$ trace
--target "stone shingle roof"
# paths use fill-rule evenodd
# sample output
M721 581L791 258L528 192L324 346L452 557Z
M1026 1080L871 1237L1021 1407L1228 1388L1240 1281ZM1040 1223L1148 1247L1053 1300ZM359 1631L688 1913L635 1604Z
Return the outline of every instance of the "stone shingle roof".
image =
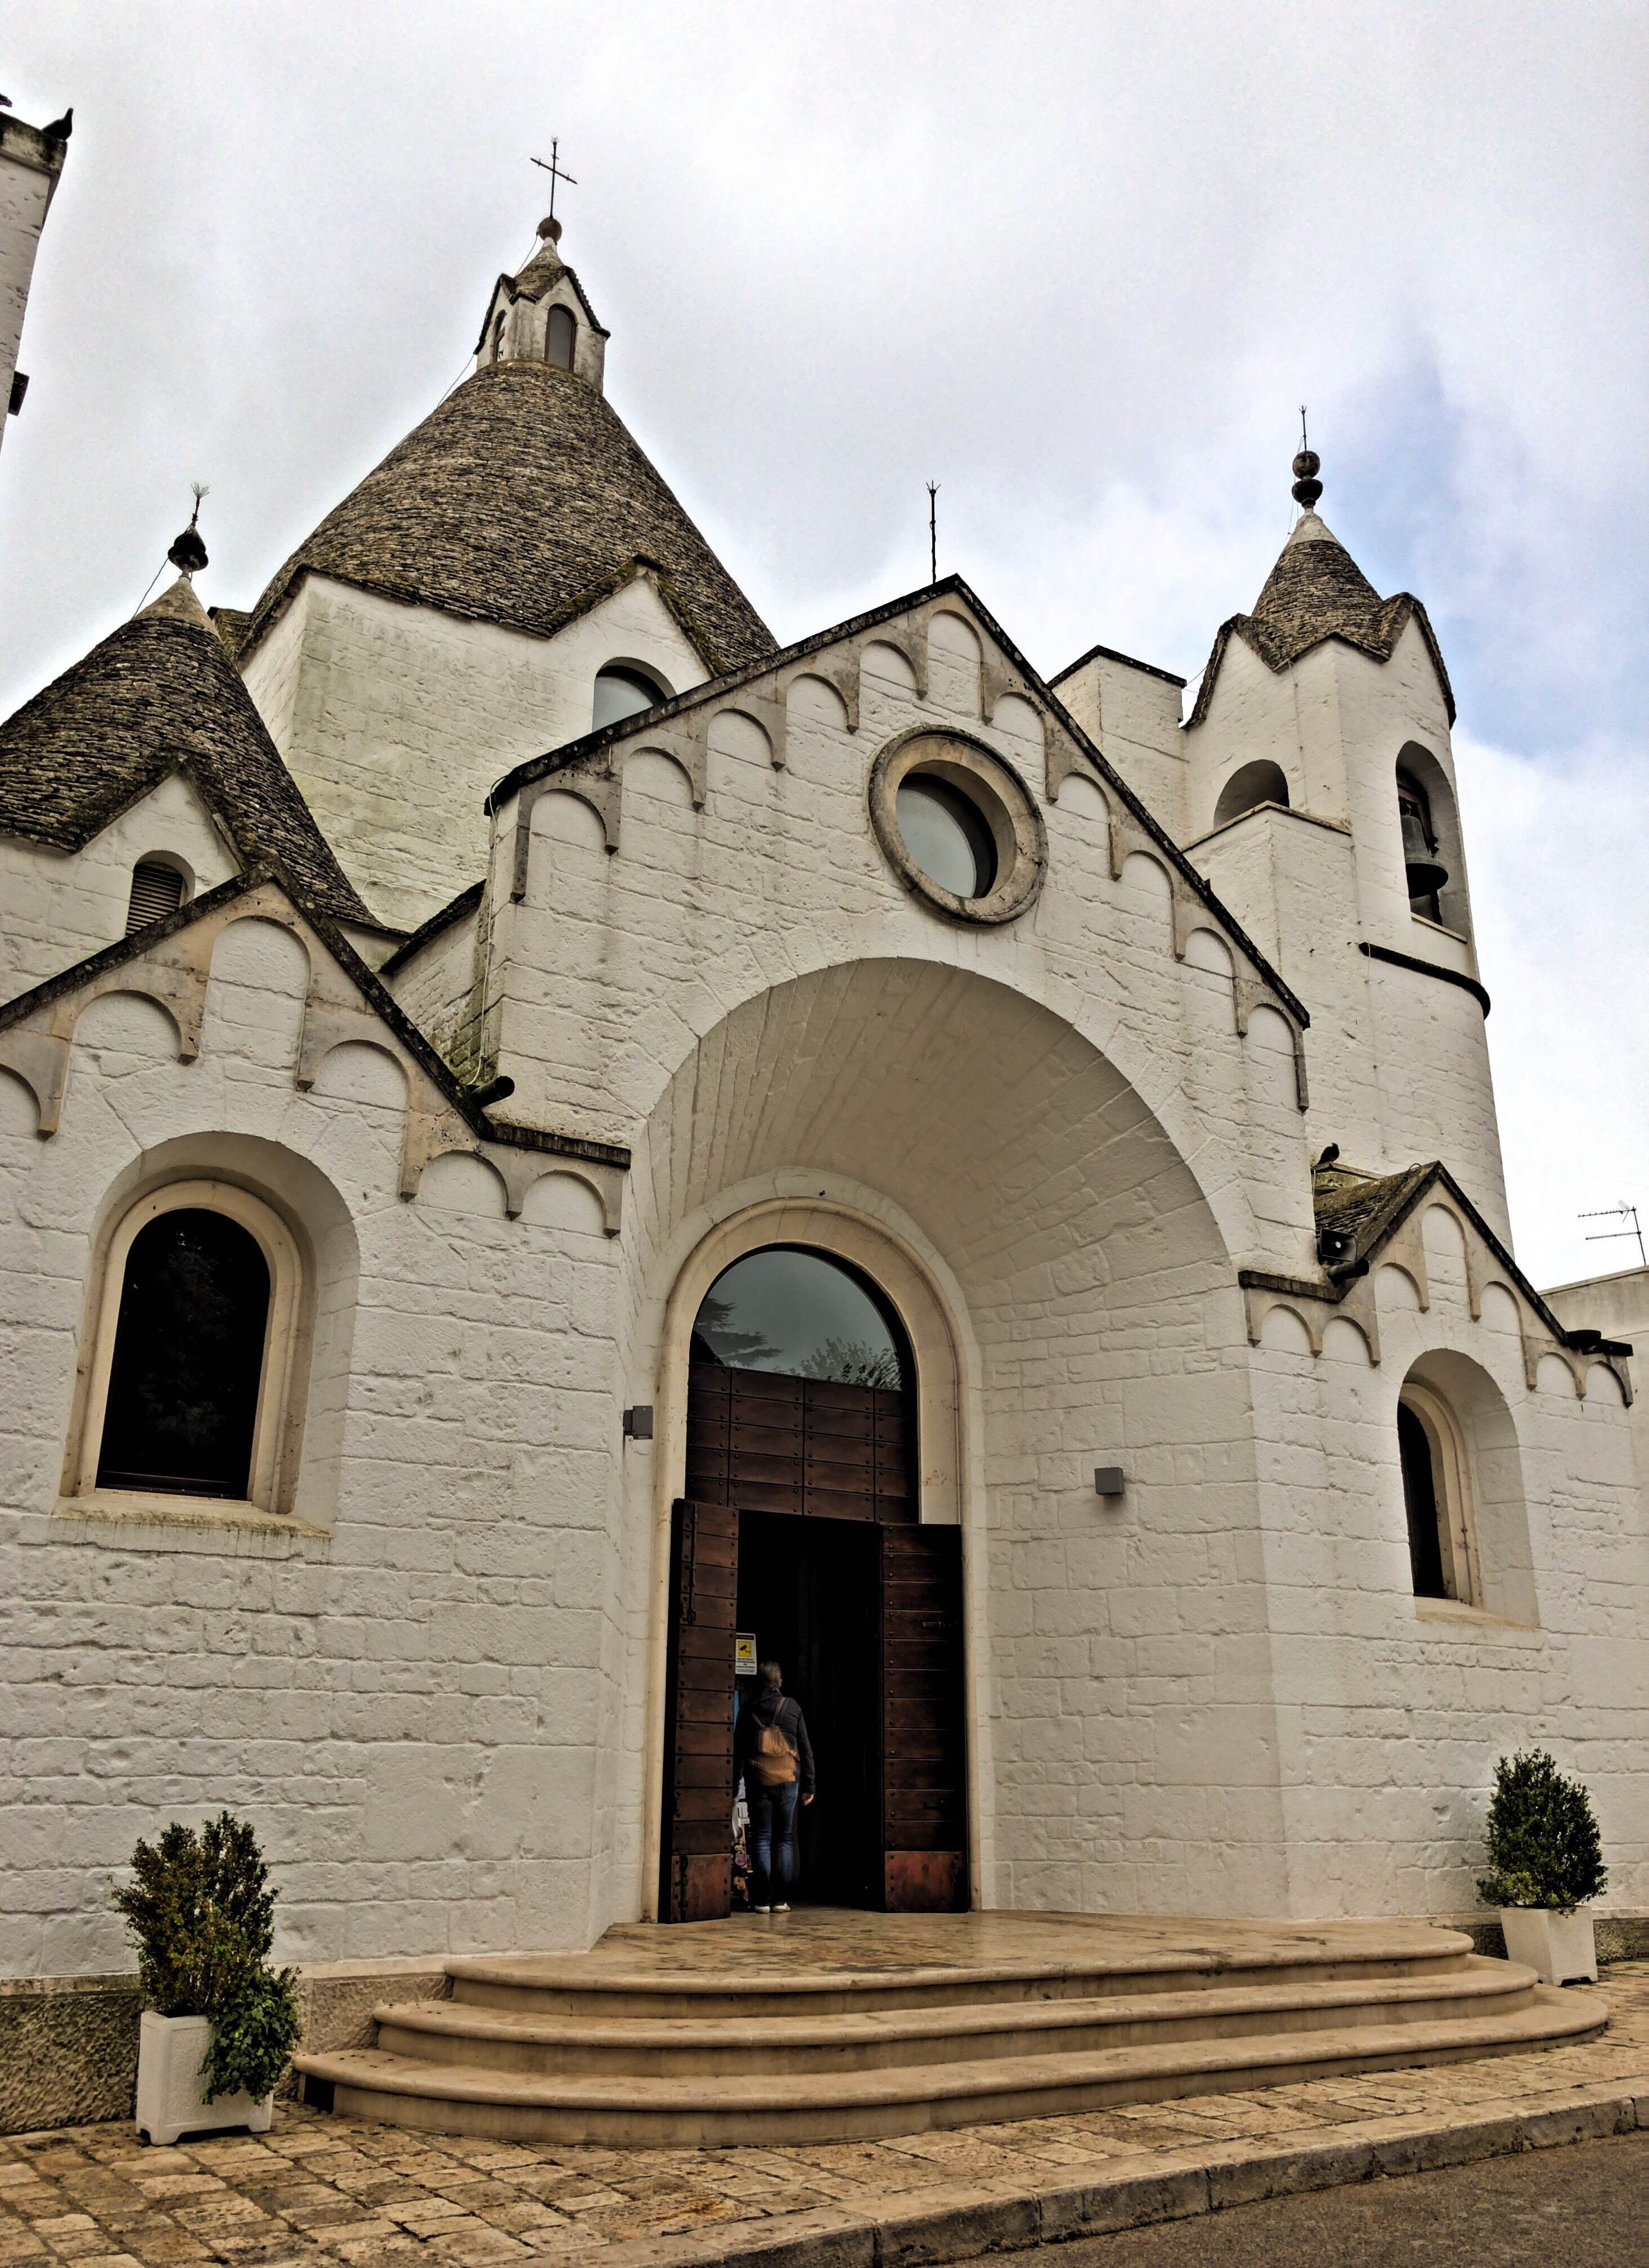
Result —
M186 580L180 578L160 600L125 623L0 725L0 829L64 852L77 850L179 767L184 769L229 836L243 864L272 859L315 906L336 918L378 924L344 874L264 727L229 656Z
M582 379L539 361L507 360L482 369L459 387L331 513L282 567L254 608L247 644L260 637L306 571L398 599L549 636L648 566L712 675L774 651L772 637L601 394Z
M1412 619L1417 623L1436 669L1452 724L1456 714L1446 666L1423 604L1406 592L1382 600L1337 539L1314 512L1307 511L1292 530L1250 615L1232 616L1218 632L1188 724L1192 728L1204 719L1229 640L1239 636L1274 673L1282 673L1319 644L1336 637L1382 663L1390 659L1405 625Z

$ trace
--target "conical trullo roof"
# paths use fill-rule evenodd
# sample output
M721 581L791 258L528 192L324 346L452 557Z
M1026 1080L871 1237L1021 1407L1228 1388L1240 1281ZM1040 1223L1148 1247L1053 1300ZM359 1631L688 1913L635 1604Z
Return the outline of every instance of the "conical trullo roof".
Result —
M273 859L318 909L352 923L372 919L325 840L186 576L180 575L170 588L0 724L0 828L64 852L77 851L182 762L229 836L244 865Z
M1406 592L1383 600L1325 522L1308 508L1293 527L1250 614L1233 616L1218 631L1187 725L1196 725L1204 716L1230 637L1240 637L1273 672L1280 674L1323 641L1336 637L1382 663L1390 659L1405 624L1412 618L1417 622L1437 670L1451 723L1455 716L1452 692L1441 653L1422 602Z
M382 461L288 559L257 603L247 637L254 642L306 571L457 615L549 636L642 571L651 570L713 675L775 651L771 635L602 394L578 375L541 361L517 357L486 365L465 382Z

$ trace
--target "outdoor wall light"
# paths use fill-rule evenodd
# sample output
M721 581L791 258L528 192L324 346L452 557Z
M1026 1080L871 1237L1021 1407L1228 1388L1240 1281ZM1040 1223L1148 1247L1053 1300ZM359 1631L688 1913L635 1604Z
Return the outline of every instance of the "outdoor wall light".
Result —
M1113 1499L1121 1498L1124 1492L1125 1478L1123 1469L1119 1466L1096 1467L1094 1473L1095 1493L1101 1498Z
M654 1412L652 1405L637 1405L624 1410L622 1415L623 1438L639 1440L652 1440L654 1435Z

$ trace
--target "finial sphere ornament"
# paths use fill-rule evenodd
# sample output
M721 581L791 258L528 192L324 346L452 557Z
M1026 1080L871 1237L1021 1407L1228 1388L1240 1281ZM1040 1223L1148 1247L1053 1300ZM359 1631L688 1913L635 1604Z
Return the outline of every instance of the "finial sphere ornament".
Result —
M1313 509L1322 492L1322 483L1315 476L1321 468L1321 460L1316 452L1303 448L1292 460L1292 471L1296 476L1292 492L1296 501L1307 510Z
M538 226L537 232L538 237L553 244L558 243L563 233L562 223L552 216L541 220Z

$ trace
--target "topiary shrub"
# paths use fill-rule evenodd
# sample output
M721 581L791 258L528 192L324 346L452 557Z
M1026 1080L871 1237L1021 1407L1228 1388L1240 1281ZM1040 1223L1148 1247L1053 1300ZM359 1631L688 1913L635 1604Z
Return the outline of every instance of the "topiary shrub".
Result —
M1538 1909L1567 1913L1604 1891L1608 1880L1596 1821L1585 1785L1564 1775L1550 1754L1537 1750L1499 1759L1484 1837L1490 1873L1477 1882L1479 1896L1492 1907Z
M225 1810L198 1832L173 1822L152 1845L139 1840L132 1858L134 1882L113 1893L137 1951L140 1982L147 2003L164 2016L204 2015L212 2029L203 2071L206 2101L244 2090L257 2102L271 2093L285 2072L299 2032L295 1971L269 1967L276 1897L252 1827Z

